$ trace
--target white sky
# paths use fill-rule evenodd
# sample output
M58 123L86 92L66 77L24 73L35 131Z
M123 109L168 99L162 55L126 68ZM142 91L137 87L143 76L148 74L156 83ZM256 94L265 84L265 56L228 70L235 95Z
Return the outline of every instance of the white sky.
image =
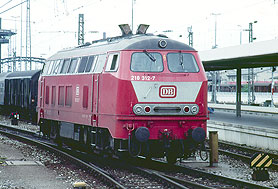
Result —
M194 48L200 51L210 49L214 46L215 24L215 17L210 13L220 13L217 17L217 44L219 48L236 45L240 44L240 30L248 29L249 23L256 20L259 23L254 24L254 37L259 41L269 40L278 38L278 0L258 0L169 0L135 0L134 7L134 30L136 30L138 25L142 23L151 25L148 32L157 34L161 33L165 30L173 30L173 32L166 34L171 38L182 41L188 44L187 31L187 27L192 25L193 29L193 38ZM31 0L31 6L32 49L32 56L47 58L60 49L73 46L77 46L78 14L83 13L85 20L85 42L102 38L102 33L106 32L108 37L116 36L122 34L117 25L127 23L131 25L132 0ZM8 57L9 52L16 48L17 55L20 56L21 22L20 23L21 5L5 13L1 13L7 9L21 2L22 0L0 0L0 15L2 19L2 29L10 29L18 33L16 37L12 37L12 43L9 45L2 45L2 58ZM22 56L25 56L25 47L26 3L22 5L23 13L23 43ZM242 31L242 43L248 43L248 31ZM97 30L100 33L90 33ZM8 1L12 1L4 6Z

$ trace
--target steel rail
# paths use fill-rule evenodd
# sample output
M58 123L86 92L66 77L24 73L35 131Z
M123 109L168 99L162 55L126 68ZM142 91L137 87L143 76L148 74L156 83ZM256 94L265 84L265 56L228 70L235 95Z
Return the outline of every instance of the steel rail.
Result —
M73 160L79 164L83 165L83 166L91 169L101 175L107 179L112 178L112 181L108 181L116 185L118 185L117 188L126 188L119 183L109 174L105 171L96 166L76 158L69 154L57 149L55 146L49 146L52 144L48 144L41 142L35 141L26 137L20 136L18 134L14 134L3 131L0 130L0 133L6 134L19 140L23 140L36 145L40 146L56 153L58 153L65 157L68 157ZM254 188L270 188L245 181L231 178L210 173L204 171L198 170L188 167L176 165L170 165L175 169L186 174L192 175L195 174L199 176L203 176L211 179L224 181L228 183L235 183L236 186L241 185L239 186ZM181 188L192 187L192 182L182 181L177 178L149 169L147 170L141 167L145 166L133 166L133 169L138 169L138 170L158 179L162 180L162 181L167 183L167 184L176 188ZM37 134L37 133L30 131L20 129L0 124L0 126L6 129L10 129L17 132L23 132L24 134L33 135ZM247 160L250 157L229 152L225 152L219 149L220 153L225 153L228 155ZM160 167L171 166L163 161L151 160L155 164L159 164L159 168ZM193 185L196 184L195 188L211 188L211 187L200 185L197 183L193 183ZM141 159L140 161L145 161Z
M27 137L21 136L17 134L6 132L7 131L0 130L0 133L12 138L14 138L21 141L26 142L50 151L58 154L70 160L71 160L77 164L81 165L81 166L94 172L101 176L102 178L103 179L109 182L112 186L116 188L124 189L127 187L125 187L115 180L108 175L104 172L103 172L99 169L77 158L62 151L55 147L48 144L31 139Z
M30 138L18 135L18 133L21 133L33 136L33 135L38 134L37 133L30 131L17 128L10 126L0 124L0 128L4 128L6 130L10 130L16 133L11 133L6 131L0 130L0 133L4 134L10 137L16 138L18 140L24 141L43 148L58 154L69 159L73 160L84 167L89 168L101 175L107 179L111 179L112 177L112 181L110 180L117 188L127 188L115 180L114 176L110 174L106 171L90 162L86 162L86 160L82 160L79 158L74 157L71 152L67 149L63 149L64 151L59 150L55 145L51 144L47 144L44 142L40 142L36 140L30 139ZM155 179L153 180L159 180L167 185L175 188L188 189L185 186L177 182L176 182L172 179L160 174L157 172L149 170L144 169L139 167L135 167L130 165L126 165L132 168L130 169L133 171L141 172L148 175L148 177L151 177Z
M138 167L134 167L138 170L150 176L163 181L164 182L168 184L166 185L168 185L175 188L187 189L189 188L185 186L177 182L176 182L172 179L168 178L163 175L158 173L158 172L152 170L148 170L143 168Z
M262 153L267 154L272 158L273 158L274 163L269 167L274 170L278 170L278 164L275 162L278 162L278 154L271 153L267 152L265 152L261 150L254 149L246 146L241 146L221 141L219 144L220 148L221 146L228 147L234 149L238 149L244 152L247 152L251 155L245 155L238 153L232 152L226 149L225 147L225 150L221 149L219 149L219 152L225 155L239 159L243 160L245 162L250 162L250 159L253 154L258 153Z
M183 179L179 179L179 178L163 174L160 175L164 175L162 176L166 177L174 181L183 185L184 185L195 188L196 189L196 188L199 189L197 188L204 189L213 189L216 187L212 187L206 186L205 185L194 182L188 181Z
M73 157L72 153L67 150L69 149L62 149L65 151L58 150L58 152L57 151L57 147L52 144L47 144L44 142L38 142L23 136L19 136L18 133L22 133L31 136L38 134L35 132L21 129L10 126L0 124L0 128L4 128L6 130L10 130L16 133L9 133L0 130L0 132L15 138L19 140L23 140L26 141L26 140L30 143L41 146L48 149L49 150L60 154L65 157L69 157L80 164L84 164L85 162L85 167L88 167L98 173L103 175L107 178L108 177L113 178L114 182L115 180L114 176L110 174L106 171L97 166L90 162L86 162L86 160L81 160L77 158ZM133 166L130 163L129 165L125 165L131 168L130 169L130 170L140 172L146 175L147 175L155 180L158 180L170 187L185 189L193 186L196 188L207 188L211 189L212 188L196 183L191 183L193 182L183 180L183 181L176 178L171 178L171 177L153 170L145 169L141 167ZM125 188L125 187L121 185L122 186L118 188ZM46 145L47 147L44 146Z
M204 171L198 170L188 167L180 166L176 166L183 171L184 169L187 173L189 171L194 172L198 175L201 176L202 174L202 176L217 180L218 181L224 182L228 184L230 183L236 186L242 187L245 188L245 187L250 188L272 188L270 187L259 185L249 182L240 179L236 179L224 176L218 175L211 173L206 172Z
M229 184L237 187L248 188L272 188L270 187L259 185L249 182L240 179L236 179L224 176L218 175L200 170L196 169L186 166L176 165L167 165L167 163L159 160L152 160L152 163L157 165L154 165L156 169L159 169L159 171L165 172L165 169L171 169L186 174L184 175L189 175L195 177L207 178L207 179L223 183L224 184Z

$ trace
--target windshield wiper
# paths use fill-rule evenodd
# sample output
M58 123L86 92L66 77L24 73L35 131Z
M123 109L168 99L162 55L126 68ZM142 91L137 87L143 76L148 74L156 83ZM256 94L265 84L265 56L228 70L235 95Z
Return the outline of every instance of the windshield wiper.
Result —
M154 63L156 61L155 57L150 53L145 50L143 51Z
M186 69L184 67L183 60L183 56L181 52L180 51L179 56L180 64L183 70Z

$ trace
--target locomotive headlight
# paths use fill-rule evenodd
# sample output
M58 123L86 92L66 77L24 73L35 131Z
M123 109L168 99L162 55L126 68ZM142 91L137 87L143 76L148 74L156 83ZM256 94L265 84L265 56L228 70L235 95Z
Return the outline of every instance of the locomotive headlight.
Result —
M142 114L143 112L143 108L141 106L137 105L138 106L134 106L133 110L135 114Z
M159 40L158 45L160 48L165 48L167 45L167 41L162 39L163 40Z
M193 114L197 114L199 111L199 107L197 106L193 106L191 107L191 111Z

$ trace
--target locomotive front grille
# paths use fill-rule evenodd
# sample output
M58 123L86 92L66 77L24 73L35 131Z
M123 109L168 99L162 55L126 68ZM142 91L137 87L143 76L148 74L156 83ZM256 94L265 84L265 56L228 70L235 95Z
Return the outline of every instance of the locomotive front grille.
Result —
M155 113L167 113L165 114L170 113L178 113L182 111L183 110L179 107L154 107L153 109Z
M136 104L133 108L133 112L137 115L194 115L198 114L199 110L199 108L197 104Z

